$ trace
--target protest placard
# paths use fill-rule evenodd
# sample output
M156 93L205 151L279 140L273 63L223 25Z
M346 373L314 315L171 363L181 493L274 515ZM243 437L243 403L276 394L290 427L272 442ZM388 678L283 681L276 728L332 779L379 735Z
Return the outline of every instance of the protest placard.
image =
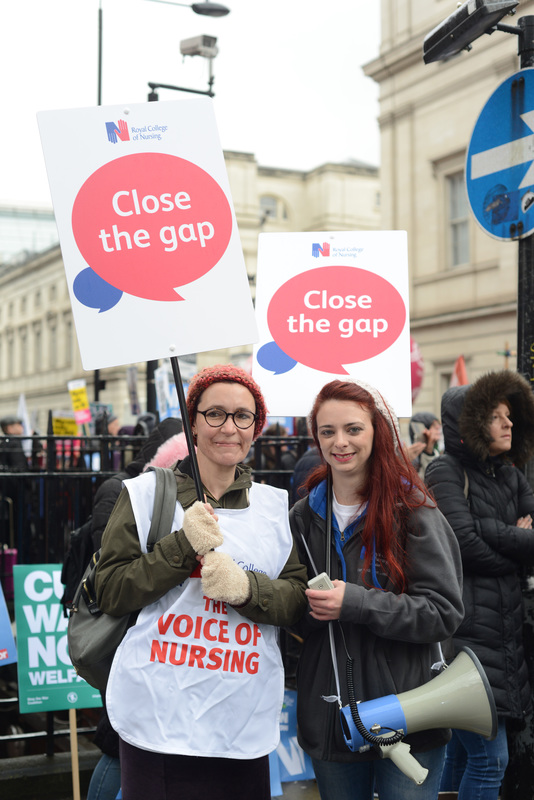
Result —
M70 380L67 385L69 392L75 420L77 424L82 425L91 422L91 414L85 379Z
M260 339L254 349L253 374L263 388L270 414L278 415L306 416L319 389L330 380L354 377L378 388L393 405L398 416L411 416L410 354L407 245L406 233L401 231L359 231L355 232L327 232L262 234L259 241L256 309Z
M61 582L61 564L34 564L30 565L15 565L14 570L15 600L15 615L17 631L19 704L21 713L48 711L77 708L97 707L101 705L101 694L77 675L68 654L67 639L67 620L60 602L64 588Z
M197 96L176 101L39 112L38 120L83 367L88 370L252 343L258 339L252 300L211 99Z

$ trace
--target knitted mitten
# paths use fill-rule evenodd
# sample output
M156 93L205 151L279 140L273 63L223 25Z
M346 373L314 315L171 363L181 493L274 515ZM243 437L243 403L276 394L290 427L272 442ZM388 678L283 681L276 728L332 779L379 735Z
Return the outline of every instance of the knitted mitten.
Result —
M220 552L209 552L205 555L201 573L202 588L205 595L211 599L226 602L232 605L242 605L250 598L251 592L249 579L245 571L234 562L230 555L219 551Z
M223 541L222 533L217 522L198 499L194 504L185 511L183 523L183 530L194 551L200 555L204 555L214 548L222 545Z

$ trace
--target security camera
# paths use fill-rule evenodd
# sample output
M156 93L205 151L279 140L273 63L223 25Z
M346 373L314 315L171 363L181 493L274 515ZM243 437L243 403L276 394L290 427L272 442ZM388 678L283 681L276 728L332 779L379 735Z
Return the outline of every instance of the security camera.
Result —
M465 49L470 49L470 43L485 33L491 33L493 29L505 15L513 13L518 4L518 0L466 0L456 10L425 37L423 47L423 54L424 62L428 63L450 57Z
M206 58L214 58L218 53L218 48L216 47L217 37L206 35L200 35L180 41L180 51L182 55L194 56L199 55Z

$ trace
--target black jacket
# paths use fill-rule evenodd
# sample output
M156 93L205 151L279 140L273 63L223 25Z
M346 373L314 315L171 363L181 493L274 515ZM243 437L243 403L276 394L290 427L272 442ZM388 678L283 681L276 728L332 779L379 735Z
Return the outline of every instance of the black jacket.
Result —
M406 521L406 561L408 588L400 595L386 574L376 565L375 586L364 585L361 573L363 562L361 532L364 522L361 518L340 534L334 516L333 522L330 576L347 581L340 620L333 624L343 705L348 703L346 675L347 651L354 660L354 681L357 700L369 700L414 689L432 678L431 665L437 660L436 643L452 635L462 618L460 553L453 532L439 510L429 502L413 512ZM305 752L317 759L349 762L378 757L373 750L363 754L349 752L343 738L337 703L326 703L322 696L337 694L329 641L328 624L313 619L308 610L296 631L304 638L297 674L297 696L298 740ZM298 501L290 512L290 522L301 562L307 566L309 578L316 574L303 541L304 536L317 572L325 571L326 485L322 483L313 489L309 497ZM405 738L415 752L422 752L446 743L450 735L449 730L421 731Z
M465 616L454 637L455 650L468 645L480 659L493 690L499 715L520 719L530 709L531 697L522 637L523 615L521 580L522 565L534 564L534 531L518 528L515 524L520 517L534 513L534 495L523 474L513 463L524 464L534 449L534 397L528 383L516 373L506 371L485 375L470 387L450 388L442 397L442 421L446 451L429 465L425 479L457 537L462 555ZM511 450L505 456L491 457L489 453L490 438L488 428L489 414L504 397L510 402L513 425Z

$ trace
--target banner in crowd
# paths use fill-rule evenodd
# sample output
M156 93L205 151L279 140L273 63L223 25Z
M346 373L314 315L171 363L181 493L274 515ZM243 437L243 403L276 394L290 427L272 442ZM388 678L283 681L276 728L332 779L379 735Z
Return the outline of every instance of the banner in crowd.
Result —
M165 362L162 366L155 370L154 375L157 408L160 420L172 417L181 418L181 414L176 387L171 383L168 366Z
M141 406L139 401L138 388L138 370L136 364L127 368L126 373L127 383L130 405L130 413L134 416L140 415L141 411Z
M271 780L271 793L273 797L283 795L282 782L313 780L314 774L311 759L301 748L297 740L297 730L296 705L297 695L296 691L286 689L284 695L284 701L280 719L280 741L276 750L269 756Z
M10 618L5 599L1 581L0 582L0 666L17 662L17 652L13 635Z
M91 413L86 384L85 379L69 380L67 385L76 422L79 426L91 422Z

